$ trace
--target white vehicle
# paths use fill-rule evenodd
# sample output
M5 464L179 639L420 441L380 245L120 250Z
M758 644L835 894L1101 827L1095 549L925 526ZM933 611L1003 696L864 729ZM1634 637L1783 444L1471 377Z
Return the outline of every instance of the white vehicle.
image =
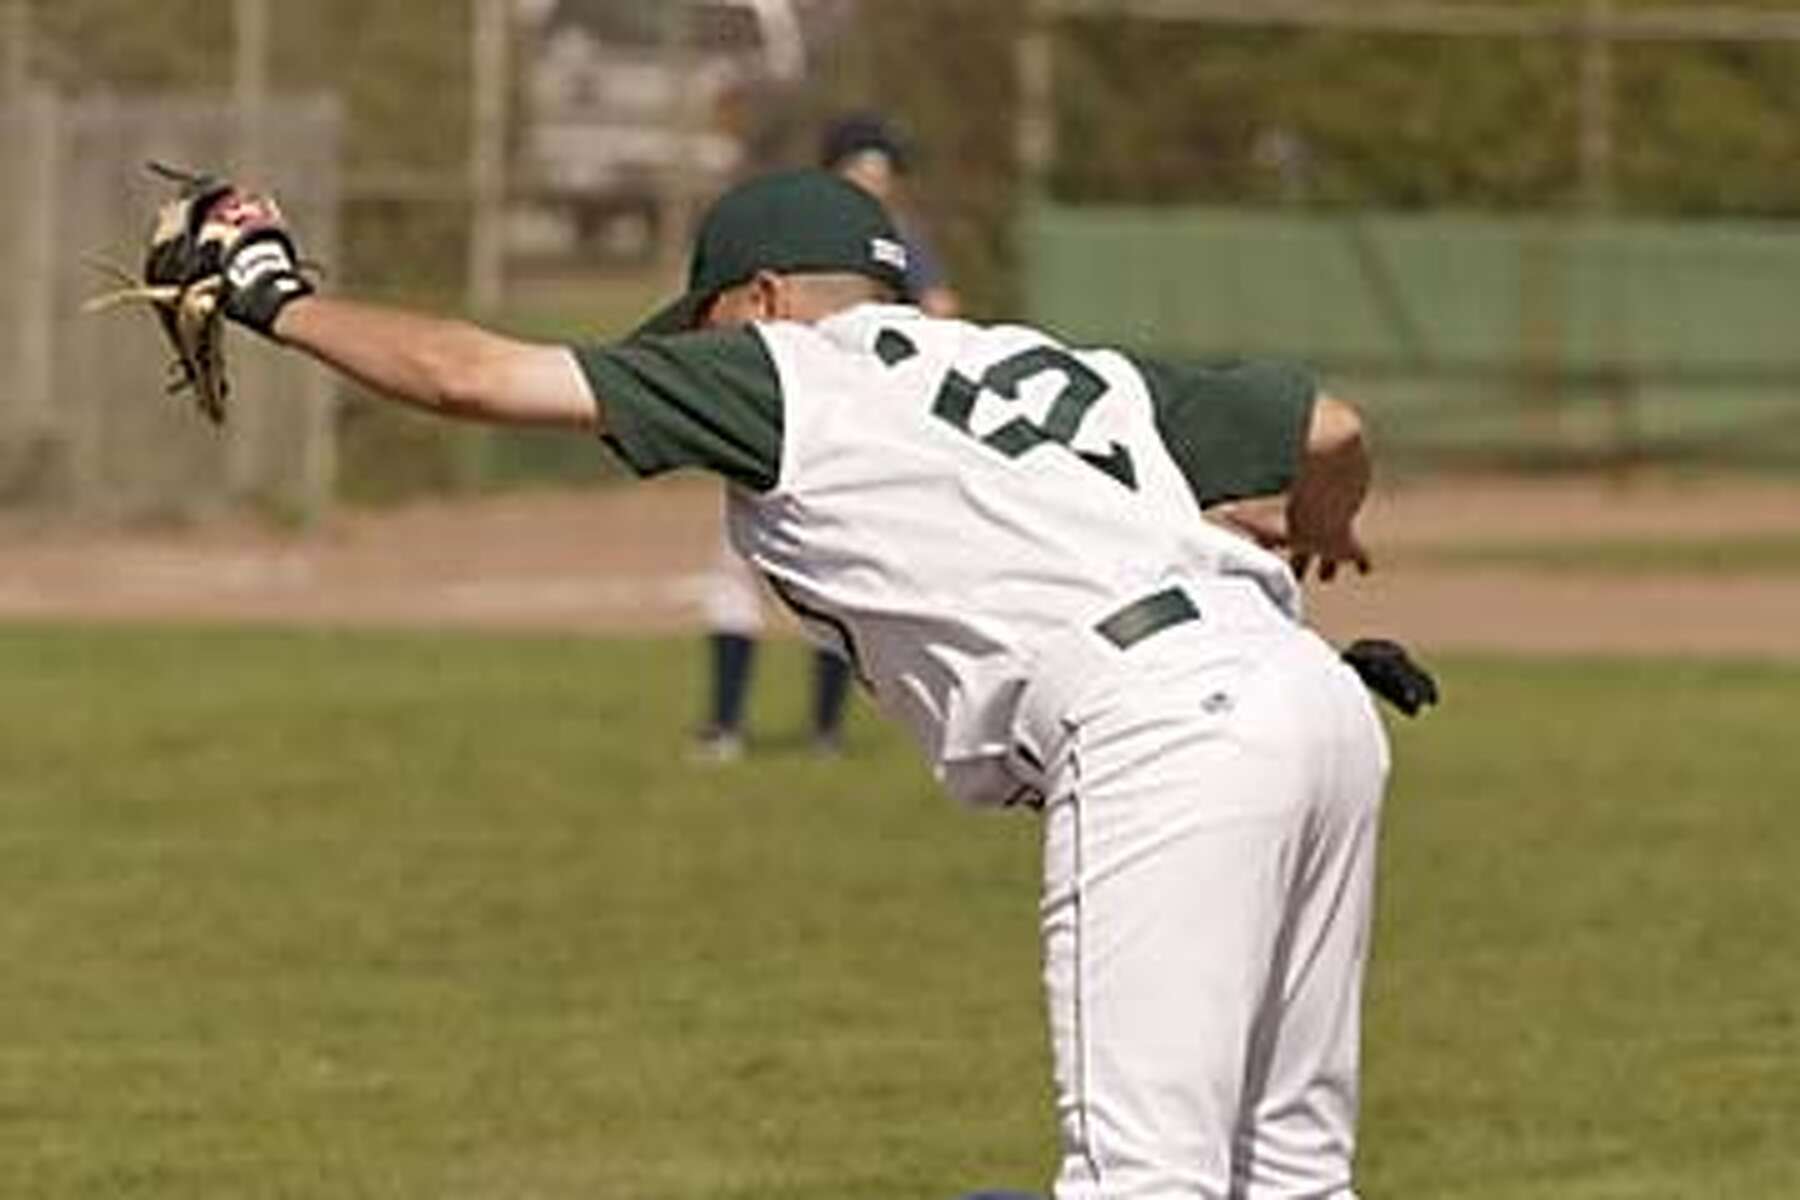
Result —
M573 216L581 236L591 236L617 217L632 216L653 227L663 196L678 188L707 195L723 186L744 163L748 144L773 95L802 79L806 65L801 29L790 0L539 0L527 80L525 171L532 193Z

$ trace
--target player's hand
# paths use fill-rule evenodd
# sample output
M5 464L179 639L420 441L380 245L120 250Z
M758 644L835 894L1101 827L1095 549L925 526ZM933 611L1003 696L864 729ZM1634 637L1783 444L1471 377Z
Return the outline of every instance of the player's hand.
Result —
M274 321L289 302L313 294L314 285L302 272L299 250L274 198L229 186L205 206L202 225L193 248L193 262L173 265L176 270L219 272L223 277L222 307L225 317L272 338Z
M1236 501L1217 505L1207 511L1208 518L1247 537L1266 550L1286 555L1297 577L1304 580L1315 571L1322 582L1332 582L1345 564L1365 575L1373 568L1372 558L1352 526L1344 525L1334 528L1297 534L1294 523L1292 499L1284 494Z
M1319 580L1330 583L1346 563L1365 575L1373 564L1355 529L1357 517L1370 491L1371 469L1360 416L1352 406L1323 393L1316 399L1299 472L1288 493L1287 516L1290 561L1296 575L1303 581L1316 569Z
M1329 583L1335 579L1341 567L1348 565L1355 568L1358 574L1367 575L1373 568L1373 560L1353 530L1345 530L1338 536L1322 542L1290 546L1290 564L1297 578L1304 581L1316 570L1316 577L1322 582Z
M1323 471L1303 477L1288 495L1286 509L1287 551L1293 571L1302 582L1315 573L1320 582L1331 583L1346 564L1363 575L1370 572L1374 563L1355 526L1367 489L1366 477L1335 478Z

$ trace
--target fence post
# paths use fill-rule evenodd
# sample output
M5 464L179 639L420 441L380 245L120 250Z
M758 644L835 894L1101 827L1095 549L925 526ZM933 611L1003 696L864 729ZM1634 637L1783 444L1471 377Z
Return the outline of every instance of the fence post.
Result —
M1602 266L1611 250L1603 234L1616 208L1615 0L1586 0L1582 38L1580 94L1580 191L1582 252ZM1604 400L1612 417L1613 442L1611 456L1615 482L1625 479L1638 456L1637 417L1638 390L1629 366L1624 296L1610 283L1589 289L1600 309L1595 315L1595 353L1601 368ZM1595 275L1610 280L1612 272Z
M1587 0L1581 47L1579 149L1581 207L1590 215L1604 215L1613 208L1615 141L1613 0Z
M466 281L468 309L477 316L489 316L502 302L504 283L505 156L508 55L508 6L489 0L470 0L472 11L471 50L472 84L469 174L472 199Z
M237 164L235 174L253 186L267 182L259 178L264 168L270 77L271 12L268 0L236 0L234 8L234 63L233 96L237 119L235 132Z
M56 428L53 390L56 316L59 299L58 272L59 155L61 116L59 97L47 88L28 91L18 109L24 126L24 150L20 165L23 182L15 227L19 271L15 281L17 322L16 407L17 428L27 442L40 443L67 431Z
M269 74L271 15L269 0L234 0L233 15L234 49L233 98L235 125L231 132L235 162L233 174L254 189L272 186L265 174L270 83ZM257 460L267 423L266 406L254 403L235 404L223 432L225 443L225 481L228 497L234 502L254 493L259 473Z
M315 528L326 515L334 498L338 467L337 440L335 419L337 410L337 383L324 368L311 367L306 376L302 400L307 418L302 439L297 501L299 517L303 528Z
M665 129L676 148L668 162L660 167L658 214L659 232L658 259L665 271L678 278L684 275L689 246L689 227L702 200L704 140L707 126L706 89L696 85L672 88L662 115ZM671 78L689 78L701 61L694 42L694 15L685 5L666 3L660 8L660 54Z
M1642 460L1642 449L1639 426L1639 386L1630 369L1622 363L1601 372L1600 383L1610 418L1612 445L1608 457L1610 478L1615 487L1629 483Z
M304 529L316 528L326 515L334 499L339 466L337 418L340 389L336 376L318 364L308 364L300 386L304 418L298 477L298 511ZM317 205L317 251L326 262L337 258L340 244L339 229L342 200L340 168L343 116L340 101L331 97L318 97L307 110L317 118L309 127L318 129L327 149L323 184L316 183L312 193L323 201Z
M1023 184L1022 190L1029 205L1038 206L1047 198L1049 176L1052 169L1055 151L1053 25L1043 3L1028 0L1027 20L1016 44L1015 69L1017 73L1020 100L1015 150Z
M32 57L32 20L29 0L6 0L5 25L5 85L4 102L11 104L22 104L30 84Z

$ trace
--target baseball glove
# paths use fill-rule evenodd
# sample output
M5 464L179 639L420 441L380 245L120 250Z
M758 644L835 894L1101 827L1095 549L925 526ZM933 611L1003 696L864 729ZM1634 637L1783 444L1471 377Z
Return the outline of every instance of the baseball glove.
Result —
M1439 691L1434 677L1414 660L1403 646L1393 641L1378 639L1359 639L1342 652L1342 659L1354 669L1368 689L1394 706L1408 717L1414 717L1426 706L1438 703Z
M215 424L223 422L230 388L224 352L222 321L228 318L270 337L276 316L287 302L314 291L274 199L245 192L225 180L152 163L150 169L179 186L177 194L160 207L145 258L141 280L115 268L108 268L125 286L87 302L89 312L136 301L150 305L175 356L168 391L191 391L201 412Z

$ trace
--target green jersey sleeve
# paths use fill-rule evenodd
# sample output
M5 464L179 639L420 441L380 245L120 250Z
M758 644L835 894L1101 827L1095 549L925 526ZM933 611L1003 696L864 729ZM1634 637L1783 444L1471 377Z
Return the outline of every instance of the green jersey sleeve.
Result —
M783 414L778 375L763 340L751 327L635 339L626 343L573 348L575 355L604 416L605 440L639 477L688 466L712 471L760 492L772 489L779 477Z
M1133 363L1149 385L1158 431L1201 506L1282 492L1291 485L1298 473L1318 386L1313 374L1299 365L1279 360L1236 360L1190 365L1134 356Z

